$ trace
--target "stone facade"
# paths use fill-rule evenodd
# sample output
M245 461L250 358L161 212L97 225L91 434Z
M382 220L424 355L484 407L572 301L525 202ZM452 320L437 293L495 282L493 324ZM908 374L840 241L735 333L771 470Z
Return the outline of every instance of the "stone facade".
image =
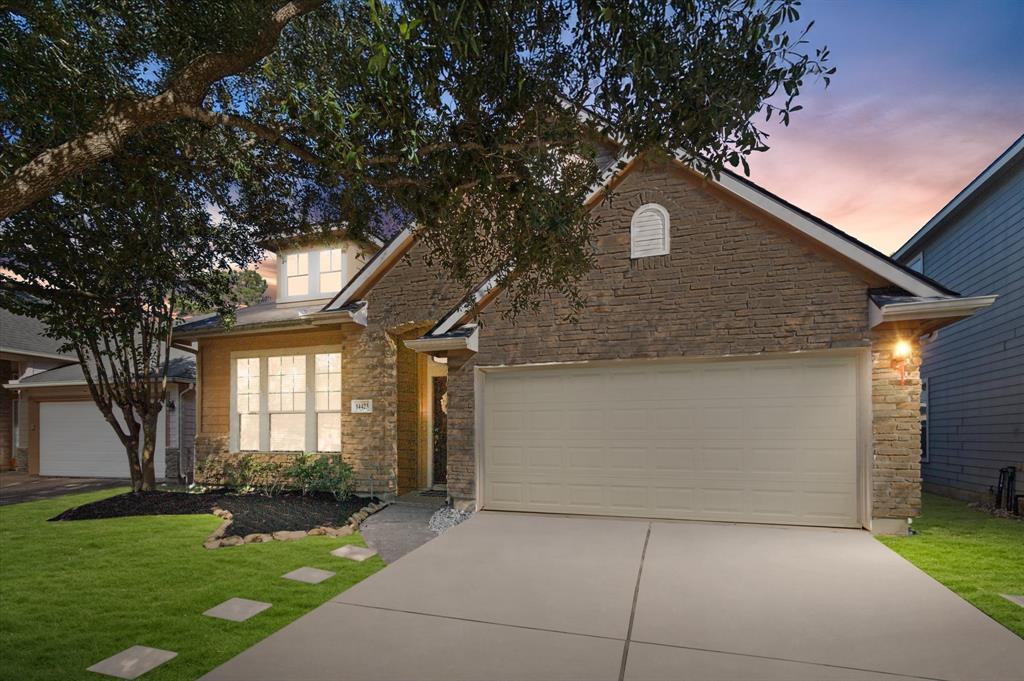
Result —
M874 333L872 351L872 417L873 451L872 484L873 518L903 519L917 517L921 508L921 433L919 360L920 356L919 348L914 345L911 357L905 364L903 374L893 364L893 349L897 341L903 339L896 330Z

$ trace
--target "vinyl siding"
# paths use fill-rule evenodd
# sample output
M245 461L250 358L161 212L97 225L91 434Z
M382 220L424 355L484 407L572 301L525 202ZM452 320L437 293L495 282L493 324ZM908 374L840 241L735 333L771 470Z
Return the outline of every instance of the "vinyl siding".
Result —
M921 467L926 488L973 496L987 494L997 481L998 469L1009 465L1024 466L1024 161L1018 160L956 214L920 249L906 255L907 262L924 250L924 273L965 295L999 294L1000 298L992 307L973 317L941 330L938 339L923 348L922 378L928 381L929 460Z

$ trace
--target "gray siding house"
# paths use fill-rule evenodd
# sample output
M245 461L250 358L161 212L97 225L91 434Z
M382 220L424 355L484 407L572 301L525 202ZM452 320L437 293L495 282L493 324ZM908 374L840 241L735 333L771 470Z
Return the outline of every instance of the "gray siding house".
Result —
M968 296L982 293L999 295L994 305L976 315L945 328L923 344L922 385L923 442L922 471L924 490L964 499L989 500L997 482L999 468L1017 466L1018 490L1024 485L1024 139L1023 135L896 252L894 259Z

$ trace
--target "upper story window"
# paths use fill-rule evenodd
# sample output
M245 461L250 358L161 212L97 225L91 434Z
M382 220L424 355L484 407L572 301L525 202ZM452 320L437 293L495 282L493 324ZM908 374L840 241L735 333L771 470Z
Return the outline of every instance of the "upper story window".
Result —
M662 205L650 203L642 206L635 211L631 221L631 259L669 254L670 246L670 223L668 211Z
M912 270L918 273L923 274L923 253L919 253L909 262L907 266Z
M314 299L331 297L339 291L351 275L349 254L345 248L338 247L308 250L281 254L281 263L279 300Z

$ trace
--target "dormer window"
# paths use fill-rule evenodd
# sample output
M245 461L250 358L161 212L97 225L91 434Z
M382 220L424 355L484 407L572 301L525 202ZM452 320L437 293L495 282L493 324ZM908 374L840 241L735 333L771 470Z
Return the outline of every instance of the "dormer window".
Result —
M338 293L351 275L351 255L346 248L340 246L289 252L280 254L281 271L278 278L281 283L278 300L322 299L330 297Z
M642 206L635 211L631 221L631 258L635 259L639 258L669 254L670 223L668 211L662 206L653 202Z

